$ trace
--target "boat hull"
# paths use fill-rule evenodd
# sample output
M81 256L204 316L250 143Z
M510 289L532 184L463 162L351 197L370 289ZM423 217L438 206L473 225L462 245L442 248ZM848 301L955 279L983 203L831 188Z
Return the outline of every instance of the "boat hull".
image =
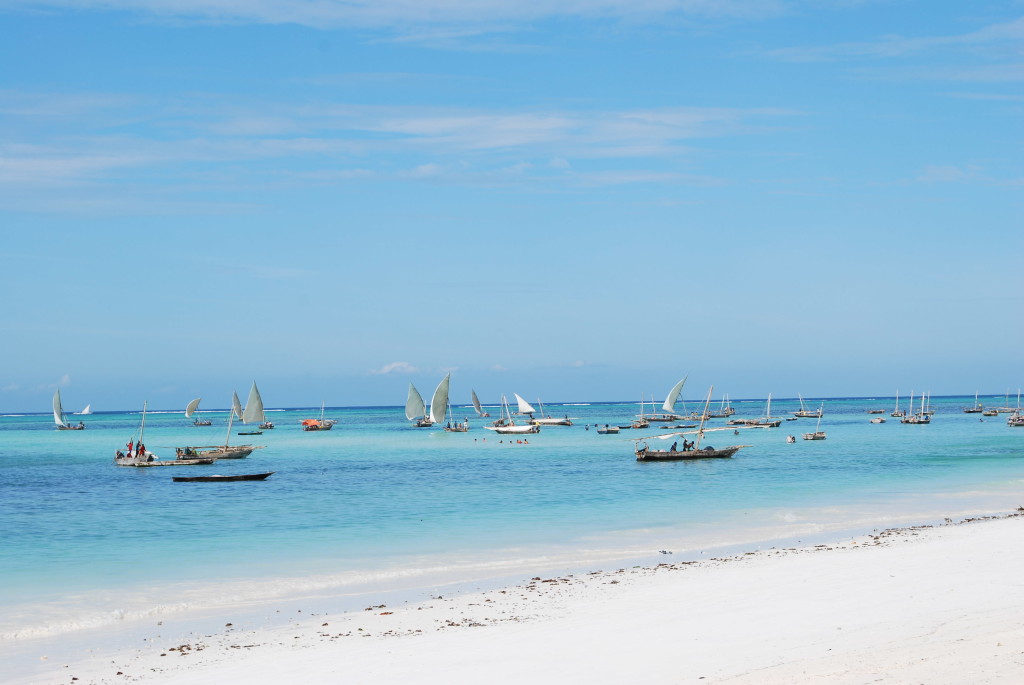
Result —
M488 430L490 430L499 434L534 434L540 432L540 426L536 425L528 425L522 426L510 425L512 426L488 427L484 427Z
M172 477L173 482L228 482L251 481L263 481L275 472L267 472L265 473L230 475L217 475L186 477L184 476Z
M706 448L682 451L674 450L652 450L646 447L636 450L637 461L676 461L718 458L730 458L743 446L733 446L720 449Z

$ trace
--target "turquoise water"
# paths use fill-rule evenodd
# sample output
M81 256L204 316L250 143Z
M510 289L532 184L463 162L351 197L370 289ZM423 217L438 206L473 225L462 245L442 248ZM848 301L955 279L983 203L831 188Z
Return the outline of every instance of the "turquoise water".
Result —
M776 429L708 432L705 445L750 444L732 459L671 463L636 463L632 438L657 434L661 427L598 436L592 424L625 424L638 412L637 403L551 405L549 413L574 417L574 427L545 427L525 445L482 429L484 420L471 418L472 431L463 435L410 427L398 407L327 409L340 423L330 432L303 433L298 422L319 415L319 408L269 412L277 427L258 436L231 436L231 442L265 445L246 459L223 461L211 466L140 469L116 467L111 458L136 430L140 413L102 413L84 417L85 431L55 431L50 415L0 416L0 636L10 641L57 634L128 618L270 596L419 586L449 580L472 579L543 567L576 566L650 557L665 547L681 554L845 531L864 532L887 524L1007 510L1024 502L1024 430L1007 427L1005 418L962 414L971 397L933 398L934 422L926 426L901 425L889 416L894 399L825 399L825 441L802 441L799 434L814 430L815 420L801 419ZM176 446L220 443L226 434L226 412L207 412L212 427L194 427L180 412L148 413L145 445L167 460ZM172 474L276 472L268 481L225 484L172 483ZM763 399L734 403L739 416L761 416ZM791 415L798 402L773 400L773 415ZM884 425L869 424L868 408L886 409Z

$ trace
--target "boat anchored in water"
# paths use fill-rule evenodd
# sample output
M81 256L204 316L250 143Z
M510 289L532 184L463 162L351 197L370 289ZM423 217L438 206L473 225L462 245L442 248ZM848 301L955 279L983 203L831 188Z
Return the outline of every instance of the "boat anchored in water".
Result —
M187 405L185 411L185 418L192 418L197 411L201 401L201 397L191 400ZM197 415L193 422L193 426L208 426L212 425L212 421L208 419L202 419Z
M499 425L485 426L484 428L495 432L499 434L530 434L539 433L541 426L534 424L520 425L516 425L514 420L505 395L503 394L501 399L502 409L502 417L494 423ZM524 402L528 408L530 404ZM517 394L517 398L521 399Z
M698 430L693 432L670 433L665 435L653 436L653 439L665 440L672 437L684 437L682 450L678 450L678 441L674 442L668 450L652 450L646 441L652 438L641 438L636 441L634 450L638 461L673 461L716 458L731 458L738 450L749 445L737 445L719 449L708 446L702 448L700 444L705 432L736 429L717 428L704 430L704 425L708 412L708 407L713 389L713 385L708 394ZM693 441L689 443L684 436L694 434L698 437Z
M126 446L126 451L117 450L115 453L114 462L117 466L137 467L187 466L192 465L209 465L214 463L216 459L208 458L180 458L173 460L160 461L159 457L146 448L143 441L146 421L147 403L144 403L139 429L130 438Z
M325 404L323 401L319 419L306 419L301 422L302 430L307 432L324 431L330 431L338 421L324 418L325 408Z

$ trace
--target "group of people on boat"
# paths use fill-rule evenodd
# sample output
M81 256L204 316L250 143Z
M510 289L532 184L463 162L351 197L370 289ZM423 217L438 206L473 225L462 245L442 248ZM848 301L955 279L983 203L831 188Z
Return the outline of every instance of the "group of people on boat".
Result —
M195 458L199 456L193 448L187 446L183 448L176 448L176 454L178 459L184 459Z
M126 444L127 453L124 453L119 450L116 451L115 459L131 459L133 458L137 460L141 459L145 456L147 461L153 461L153 454L147 454L145 446L141 441L135 446L133 439Z
M688 451L694 448L696 442L692 441L687 441L684 437L682 451ZM678 442L673 442L673 443L670 449L671 452L677 452Z

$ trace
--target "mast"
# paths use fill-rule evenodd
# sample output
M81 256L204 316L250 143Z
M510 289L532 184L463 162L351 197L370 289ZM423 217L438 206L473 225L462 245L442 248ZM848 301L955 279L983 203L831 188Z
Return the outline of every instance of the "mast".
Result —
M228 447L230 435L231 430L234 416L234 411L232 410L229 414L229 419L226 437L224 447ZM237 394L235 397L237 398Z
M709 404L713 390L713 385L712 385L707 396L705 404L697 434L697 439L693 449L698 450L703 434L703 428L707 415L708 404Z
M143 443L146 416L146 412L148 401L144 401L144 406L143 410L141 423L140 428L139 443Z

